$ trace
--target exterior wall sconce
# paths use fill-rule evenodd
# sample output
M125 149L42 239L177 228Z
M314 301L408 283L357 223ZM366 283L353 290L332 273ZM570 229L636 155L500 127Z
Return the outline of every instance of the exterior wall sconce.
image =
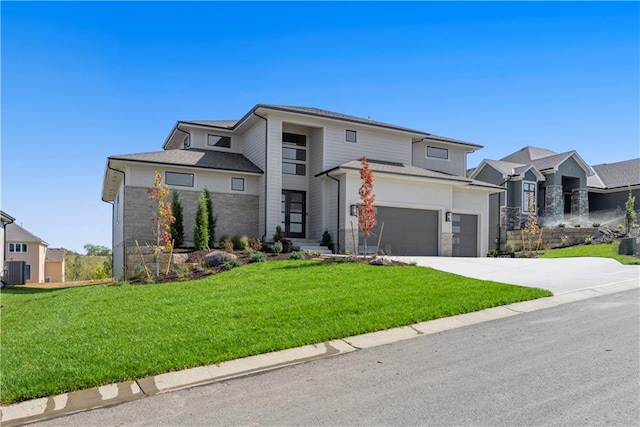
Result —
M357 205L353 204L351 205L350 206L350 215L353 216L357 216Z
M446 222L451 222L452 220L452 212L448 211L447 213L446 211L445 218Z

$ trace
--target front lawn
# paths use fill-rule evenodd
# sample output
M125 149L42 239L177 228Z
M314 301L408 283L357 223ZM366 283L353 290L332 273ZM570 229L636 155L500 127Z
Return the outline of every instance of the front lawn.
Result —
M577 257L594 257L613 258L623 264L630 265L640 265L640 258L628 255L618 255L616 244L609 243L607 244L601 244L583 245L550 250L541 255L541 258L554 258Z
M476 280L417 266L396 266L382 267L351 263L327 263L320 261L279 261L253 264L196 281L154 285L102 285L44 290L13 287L2 289L1 376L0 401L7 403L153 375L159 373L202 365L349 336L551 295L549 291Z

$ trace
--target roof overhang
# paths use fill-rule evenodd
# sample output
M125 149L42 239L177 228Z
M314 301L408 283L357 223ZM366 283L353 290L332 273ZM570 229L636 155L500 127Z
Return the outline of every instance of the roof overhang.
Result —
M555 166L551 168L542 169L541 172L544 174L549 174L557 172L560 165L562 164L570 158L573 158L578 164L585 172L587 177L594 175L594 171L581 157L576 151L570 151L561 161L557 162Z
M15 220L15 218L0 210L0 219L3 225L4 224L10 224L14 222Z

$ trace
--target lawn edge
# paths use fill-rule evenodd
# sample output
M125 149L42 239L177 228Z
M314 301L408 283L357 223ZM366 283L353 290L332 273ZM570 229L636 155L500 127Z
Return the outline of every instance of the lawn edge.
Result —
M159 394L255 374L346 353L455 329L583 300L639 288L639 282L632 280L595 288L590 288L532 300L518 302L477 311L350 337L237 359L214 365L209 365L161 374L141 379L113 384L46 397L34 399L0 407L0 423L7 427L66 415L87 410L114 405Z

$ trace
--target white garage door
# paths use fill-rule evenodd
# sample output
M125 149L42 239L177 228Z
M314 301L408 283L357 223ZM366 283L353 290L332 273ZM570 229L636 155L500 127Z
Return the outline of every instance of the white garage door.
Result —
M438 211L387 207L377 207L377 223L373 230L373 234L367 241L368 251L374 251L377 241L381 224L385 223L379 253L400 256L417 255L428 256L438 256ZM362 242L359 250L363 250Z

